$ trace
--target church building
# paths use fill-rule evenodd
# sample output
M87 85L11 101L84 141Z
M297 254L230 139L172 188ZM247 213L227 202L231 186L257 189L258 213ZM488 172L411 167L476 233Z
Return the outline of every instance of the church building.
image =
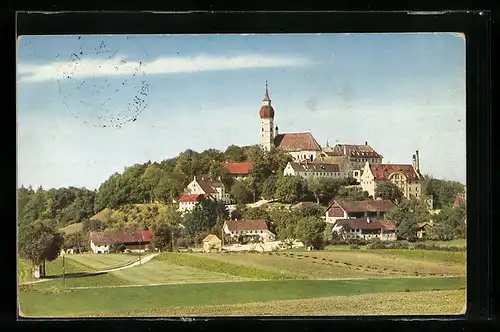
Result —
M263 149L269 151L274 147L282 149L288 152L294 159L294 161L313 161L321 155L322 149L310 132L278 134L278 126L275 126L275 111L271 104L271 100L269 96L267 81L266 82L266 88L262 106L259 113L260 117L260 144Z

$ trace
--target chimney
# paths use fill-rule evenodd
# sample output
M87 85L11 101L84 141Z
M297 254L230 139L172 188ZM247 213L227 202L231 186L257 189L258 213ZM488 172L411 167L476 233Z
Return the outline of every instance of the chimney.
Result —
M414 169L416 169L416 156L417 155L413 154L412 159L412 164Z
M346 145L343 146L344 154L345 155L347 155L347 150Z
M368 141L365 141L365 145L368 145L367 142Z
M419 162L419 152L420 151L416 150L415 167L417 171L420 171Z
M196 181L196 176L194 176L194 181Z
M279 132L279 130L278 126L276 126L275 131L275 137L278 136Z

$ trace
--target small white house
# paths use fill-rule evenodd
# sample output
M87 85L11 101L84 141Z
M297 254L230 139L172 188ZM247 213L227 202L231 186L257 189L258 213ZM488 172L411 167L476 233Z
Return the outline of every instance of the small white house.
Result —
M203 196L205 198L215 199L209 194L202 195L198 194L187 194L182 196L176 201L179 205L179 210L180 212L184 212L193 210L196 205L198 204L198 200L199 196Z
M229 193L226 192L224 184L220 180L216 181L209 180L204 176L199 177L195 176L192 182L188 184L186 191L190 194L194 194L203 195L208 194L215 198L216 200L224 202L226 204L231 204L232 201L230 197Z
M224 234L228 235L236 240L240 235L251 236L258 236L262 242L267 242L274 241L276 237L273 233L268 230L267 224L265 220L226 220L223 227Z

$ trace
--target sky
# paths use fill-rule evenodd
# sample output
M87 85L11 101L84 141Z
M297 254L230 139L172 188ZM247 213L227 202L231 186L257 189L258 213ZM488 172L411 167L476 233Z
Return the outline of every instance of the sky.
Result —
M264 96L266 79L280 133L310 131L320 144L369 144L384 156L383 163L411 163L415 150L419 150L421 172L439 178L466 183L466 148L465 39L454 33L430 34L348 34L208 35L22 36L18 41L17 86L17 152L18 186L56 188L72 186L96 189L112 174L134 164L173 158L188 148L200 152L209 148L224 150L231 144L242 146L260 143L259 110Z

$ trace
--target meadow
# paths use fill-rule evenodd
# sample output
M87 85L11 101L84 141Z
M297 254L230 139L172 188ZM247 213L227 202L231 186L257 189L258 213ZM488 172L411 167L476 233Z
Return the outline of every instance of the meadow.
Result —
M335 251L284 251L265 253L163 253L144 264L121 270L93 276L66 279L64 286L61 280L51 280L22 287L20 293L20 303L23 315L31 317L124 316L228 315L345 315L370 314L454 314L461 313L465 302L465 252L440 252L429 258L429 250L379 250L383 252L367 250ZM121 254L91 255L69 255L65 266L73 271L93 271L110 268L130 263L137 257ZM60 259L46 265L55 273L59 271ZM374 299L369 310L362 305L366 299ZM19 265L20 273L27 266L25 262ZM461 253L464 260L457 258Z

